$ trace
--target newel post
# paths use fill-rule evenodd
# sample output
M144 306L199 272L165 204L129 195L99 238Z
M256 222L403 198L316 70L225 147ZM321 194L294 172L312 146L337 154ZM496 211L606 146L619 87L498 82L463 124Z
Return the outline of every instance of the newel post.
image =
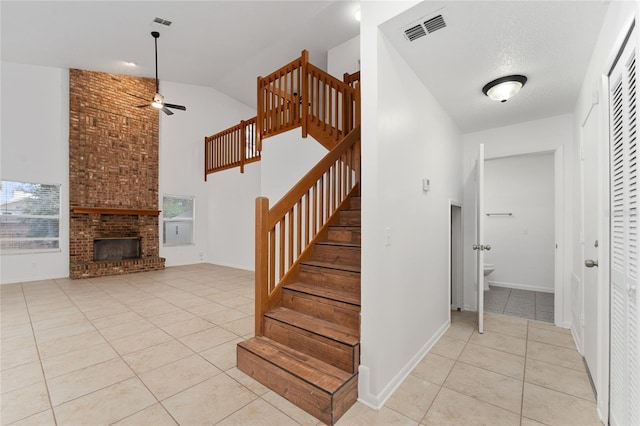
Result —
M301 77L302 81L301 90L301 103L302 109L301 114L302 122L301 129L303 138L306 138L308 134L308 127L309 105L309 89L308 85L309 83L308 68L309 58L309 54L307 50L303 50L301 57Z
M268 219L269 211L269 199L265 197L258 197L256 200L256 230L255 253L255 336L263 336L263 315L268 311L269 303L268 263L269 251L268 243L269 239Z
M262 83L261 85L262 79L259 75L257 78L257 106L256 129L256 146L258 151L262 151L262 137L264 122L264 105Z

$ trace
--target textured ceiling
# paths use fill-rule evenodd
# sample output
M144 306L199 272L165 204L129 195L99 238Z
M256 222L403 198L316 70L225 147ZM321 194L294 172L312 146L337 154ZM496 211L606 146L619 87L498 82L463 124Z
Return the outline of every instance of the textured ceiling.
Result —
M213 87L251 106L256 104L256 77L270 73L299 56L303 49L309 50L311 62L325 68L327 50L356 36L359 32L359 23L353 18L359 3L350 1L9 1L2 0L0 4L1 41L0 58L5 61L64 68L75 68L150 77L154 76L154 47L150 31L158 29L151 23L157 16L173 22L168 29L159 28L161 35L158 41L160 79ZM140 66L133 68L123 64L128 60L134 61Z
M464 132L468 132L572 112L609 3L597 1L426 1L381 25L382 32ZM529 80L518 95L505 103L492 101L481 92L482 87L491 80L510 74L525 74ZM404 36L404 29L424 17L431 17L435 11L442 16L448 26L410 43Z

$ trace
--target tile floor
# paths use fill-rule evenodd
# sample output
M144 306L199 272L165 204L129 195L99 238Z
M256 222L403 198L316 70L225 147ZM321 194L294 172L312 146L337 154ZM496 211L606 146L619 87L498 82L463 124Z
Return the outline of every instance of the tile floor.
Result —
M253 333L253 276L251 272L205 264L130 275L77 281L60 279L1 286L1 425L10 425L280 425L318 425L317 420L235 369L235 344ZM485 334L477 335L474 313L452 313L452 326L407 378L379 412L357 403L343 417L337 425L540 425L598 425L592 391L568 330L558 329L549 324L493 314L486 315Z
M554 293L539 292L494 286L489 285L490 290L484 292L485 312L495 313L535 320L554 323Z

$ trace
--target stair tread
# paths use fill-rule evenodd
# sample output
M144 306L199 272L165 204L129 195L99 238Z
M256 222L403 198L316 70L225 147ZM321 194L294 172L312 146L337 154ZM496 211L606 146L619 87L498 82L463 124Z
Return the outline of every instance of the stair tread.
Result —
M268 362L281 368L299 378L331 394L335 393L346 382L354 375L308 355L291 348L265 337L253 337L251 339L238 343L239 346L253 353Z
M302 282L297 282L284 286L284 289L288 289L328 299L342 302L358 306L360 306L360 295L358 294L339 290L327 287L322 287L315 285Z
M359 342L357 331L346 327L339 324L327 321L290 309L283 307L278 307L266 313L265 317L271 318L315 334L320 335L335 341L352 346L356 346Z
M317 245L330 246L351 247L355 248L359 248L362 246L359 244L349 243L343 242L323 241L319 242L314 243Z
M299 264L318 267L346 271L351 272L355 272L360 273L361 269L360 266L346 265L326 262L314 261L306 261Z

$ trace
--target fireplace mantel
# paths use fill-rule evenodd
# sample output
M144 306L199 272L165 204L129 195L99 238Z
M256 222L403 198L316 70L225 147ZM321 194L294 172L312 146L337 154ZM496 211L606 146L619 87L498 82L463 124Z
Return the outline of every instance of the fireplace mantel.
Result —
M92 207L71 207L71 213L80 214L95 214L118 215L128 215L151 216L159 216L160 210L144 209L116 208Z

